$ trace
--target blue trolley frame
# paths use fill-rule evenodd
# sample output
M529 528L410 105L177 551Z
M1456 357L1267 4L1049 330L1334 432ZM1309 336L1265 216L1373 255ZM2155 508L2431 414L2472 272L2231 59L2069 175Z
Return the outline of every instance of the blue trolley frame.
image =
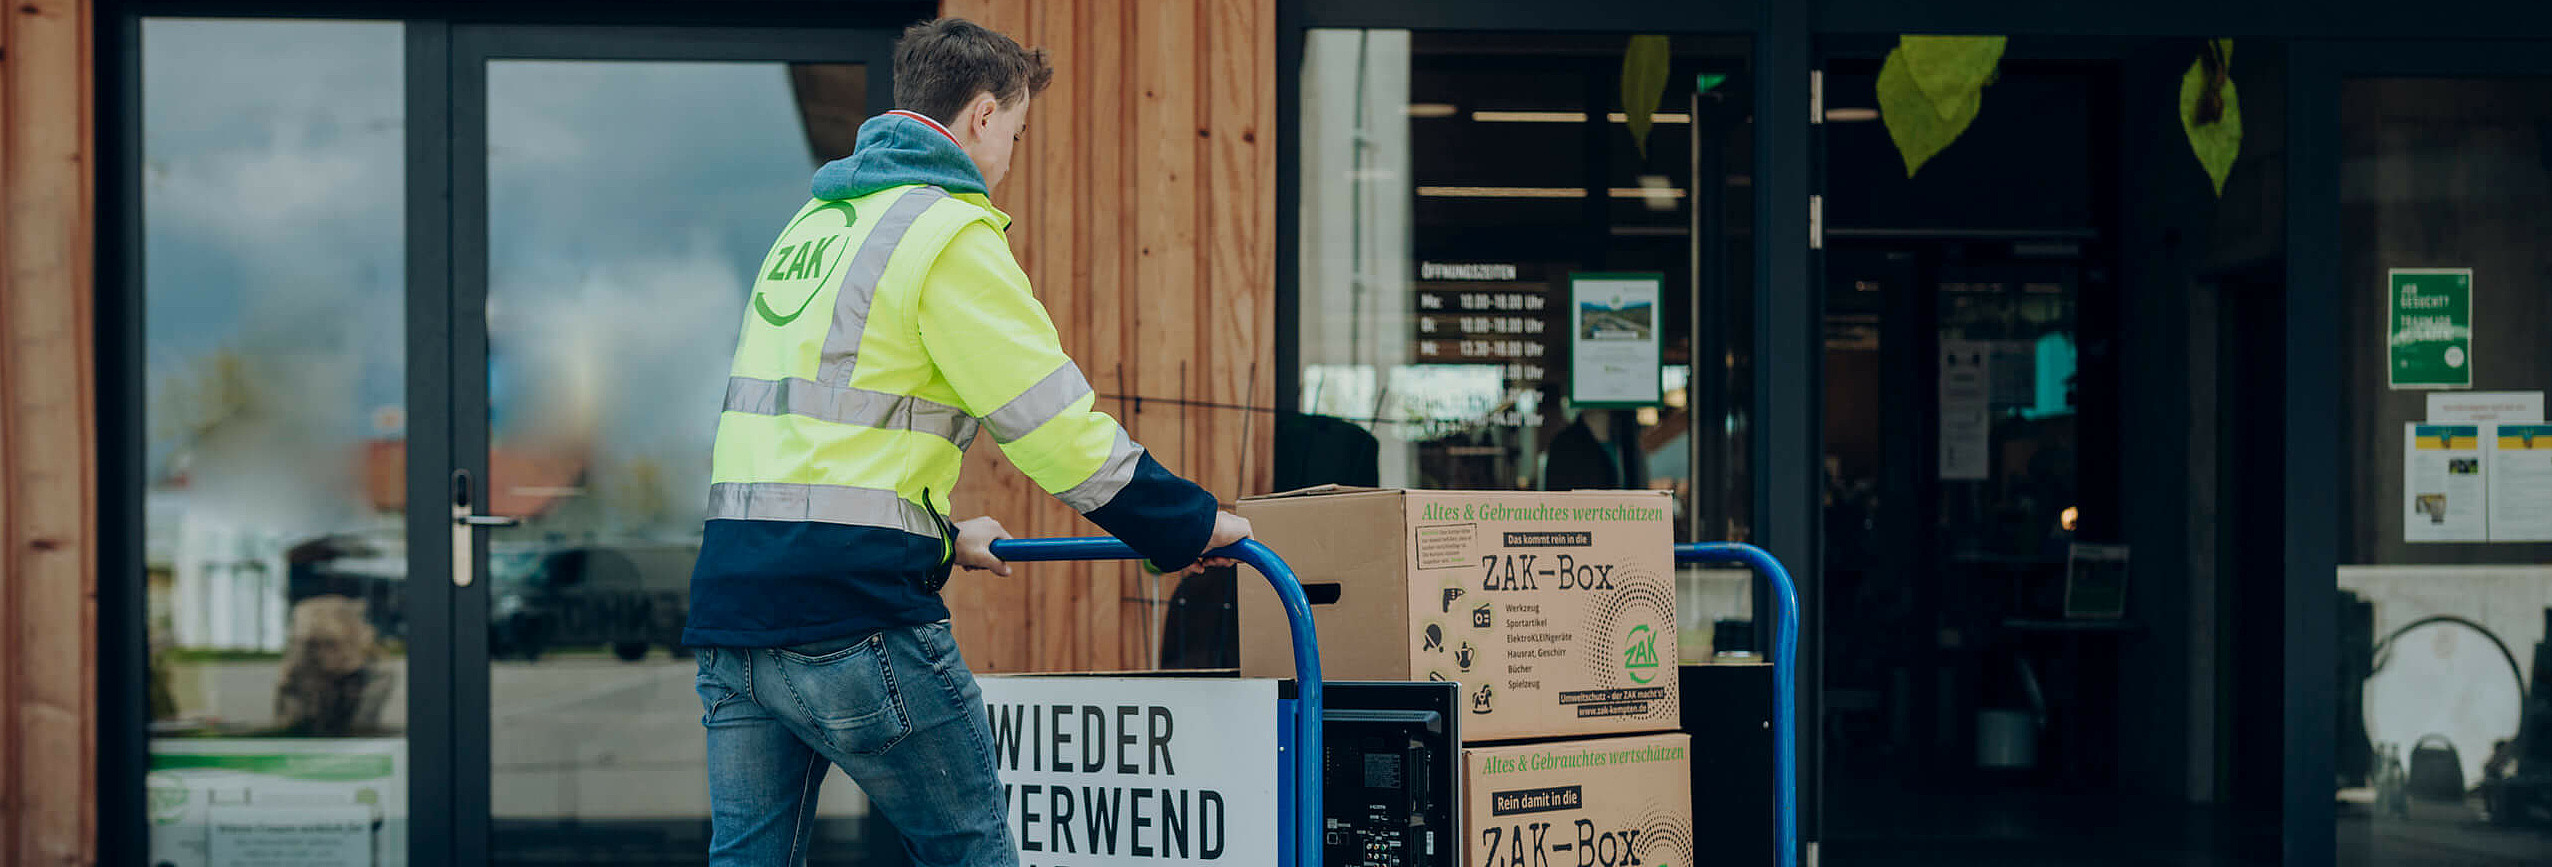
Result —
M1720 563L1746 565L1755 570L1772 588L1777 626L1772 652L1774 687L1773 727L1776 770L1776 861L1779 867L1795 867L1798 850L1796 789L1796 651L1800 618L1796 587L1787 570L1767 552L1754 546L1738 543L1700 543L1675 545L1675 557L1678 563Z
M1280 826L1294 830L1280 836L1280 863L1319 867L1322 855L1322 680L1317 637L1308 601L1296 575L1271 549L1251 539L1207 554L1246 563L1266 577L1285 607L1293 645L1297 698L1279 701L1281 750L1290 753L1291 773L1280 774ZM1773 722L1775 748L1777 862L1780 867L1795 867L1797 854L1796 753L1796 650L1800 617L1795 583L1778 560L1759 548L1737 542L1675 545L1674 554L1677 563L1725 563L1752 567L1772 588L1777 625L1772 653L1775 686ZM1141 557L1128 545L1108 537L1003 540L993 543L991 553L1004 561L1135 560Z

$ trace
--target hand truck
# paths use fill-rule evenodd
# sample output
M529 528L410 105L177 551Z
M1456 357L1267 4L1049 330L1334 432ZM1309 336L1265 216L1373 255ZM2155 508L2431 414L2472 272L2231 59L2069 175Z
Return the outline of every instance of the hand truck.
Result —
M1279 751L1286 756L1279 779L1280 829L1279 863L1318 867L1322 856L1322 680L1317 637L1308 601L1296 575L1271 549L1253 539L1207 554L1251 565L1268 581L1284 605L1293 644L1297 698L1279 700ZM1795 584L1786 569L1763 549L1740 543L1677 544L1674 553L1677 563L1720 563L1750 566L1771 587L1777 622L1772 653L1775 686L1773 716L1776 774L1776 860L1779 867L1795 867L1797 856L1796 754L1796 653L1800 617ZM1105 537L1002 540L992 543L991 554L1005 561L1134 560L1141 556L1123 542Z

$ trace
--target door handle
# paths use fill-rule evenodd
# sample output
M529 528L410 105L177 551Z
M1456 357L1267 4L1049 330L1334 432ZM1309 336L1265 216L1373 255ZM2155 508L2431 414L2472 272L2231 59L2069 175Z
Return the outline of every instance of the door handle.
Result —
M456 587L468 587L474 582L477 563L476 528L504 528L521 526L523 520L518 517L475 514L474 490L469 472L464 469L453 472L450 493L452 523L450 577Z

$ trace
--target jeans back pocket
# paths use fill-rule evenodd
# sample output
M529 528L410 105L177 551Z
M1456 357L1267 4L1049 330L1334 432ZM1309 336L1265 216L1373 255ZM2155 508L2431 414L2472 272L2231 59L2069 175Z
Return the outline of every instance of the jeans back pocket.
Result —
M910 733L910 721L897 685L896 671L884 648L884 635L879 632L838 647L812 648L781 648L772 650L778 675L811 726L831 747L851 754L872 755L885 752ZM822 650L811 655L804 650Z

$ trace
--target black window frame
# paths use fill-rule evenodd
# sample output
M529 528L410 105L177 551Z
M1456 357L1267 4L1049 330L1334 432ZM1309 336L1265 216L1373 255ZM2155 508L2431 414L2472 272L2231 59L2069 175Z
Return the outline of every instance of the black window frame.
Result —
M411 417L407 443L409 573L402 589L411 635L440 635L449 653L412 653L407 663L410 857L414 864L486 864L490 851L486 582L452 588L449 547L431 542L447 537L450 518L441 506L455 455L476 454L474 471L485 477L484 427L452 424L471 400L484 418L486 377L454 375L484 358L485 154L475 154L477 189L468 188L456 144L468 111L484 130L484 107L483 94L485 60L519 56L612 60L888 61L894 32L937 14L936 4L911 0L848 0L834 3L757 1L714 4L553 2L479 5L442 2L184 2L180 0L109 1L95 8L96 245L94 298L93 342L99 453L95 801L98 864L148 864L149 830L144 779L149 763L147 586L144 577L144 455L147 442L141 124L141 22L150 18L388 21L405 26L406 395ZM456 239L475 238L477 270L456 267ZM885 105L890 75L871 76L871 101ZM455 451L470 430L477 430L476 452ZM458 698L447 705L420 708L420 697Z

